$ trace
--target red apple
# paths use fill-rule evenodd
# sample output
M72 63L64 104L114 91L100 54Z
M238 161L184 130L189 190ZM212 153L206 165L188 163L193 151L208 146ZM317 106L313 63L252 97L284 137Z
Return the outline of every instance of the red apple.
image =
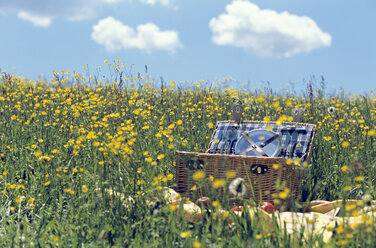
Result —
M273 204L268 202L263 202L261 206L259 207L268 213L270 214L274 212L275 210L275 208Z
M231 209L234 211L242 211L243 206L236 206Z

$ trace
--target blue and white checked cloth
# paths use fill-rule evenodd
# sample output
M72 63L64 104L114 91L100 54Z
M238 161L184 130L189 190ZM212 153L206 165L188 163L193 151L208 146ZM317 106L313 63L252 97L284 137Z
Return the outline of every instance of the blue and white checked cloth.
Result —
M291 153L280 154L279 157L292 158L292 159L299 158L307 152L309 148L311 138L313 134L314 125L301 125L297 124L291 125L281 124L283 125L277 125L274 123L259 123L245 122L238 125L233 122L218 122L212 139L209 145L209 153L220 154L234 154L234 148L237 140L242 136L241 133L245 131L250 131L258 129L266 129L268 126L270 130L280 134L282 146L288 143L288 147L282 147L282 151L291 151L293 144L299 144L299 153ZM303 157L301 163L306 159ZM292 127L295 129L288 131ZM287 141L289 138L291 142Z

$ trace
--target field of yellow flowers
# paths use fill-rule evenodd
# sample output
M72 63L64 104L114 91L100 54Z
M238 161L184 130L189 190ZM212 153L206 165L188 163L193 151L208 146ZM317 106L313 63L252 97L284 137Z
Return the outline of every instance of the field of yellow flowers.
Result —
M317 131L313 146L311 159L307 167L308 175L301 185L301 197L308 200L362 199L366 196L375 199L376 159L376 97L372 91L364 95L354 95L341 91L335 94L327 94L321 89L310 86L302 95L292 91L276 92L270 89L258 90L243 90L214 85L201 81L179 85L174 82L164 82L145 75L132 76L130 72L121 72L124 65L114 65L110 79L101 80L99 75L86 77L69 71L55 72L52 79L31 81L24 78L3 73L0 82L0 241L4 247L56 247L109 247L282 247L323 246L322 236L312 236L303 240L294 240L276 226L272 231L259 226L257 218L238 218L232 224L226 219L210 215L194 224L182 216L176 208L164 203L160 193L163 187L174 187L176 150L205 152L217 121L231 119L233 104L242 103L245 111L243 119L284 121L289 120L293 108L304 108L303 122L317 124ZM340 229L333 227L334 237L327 246L374 246L376 226L373 219L365 219L366 226ZM230 207L223 204L222 208Z

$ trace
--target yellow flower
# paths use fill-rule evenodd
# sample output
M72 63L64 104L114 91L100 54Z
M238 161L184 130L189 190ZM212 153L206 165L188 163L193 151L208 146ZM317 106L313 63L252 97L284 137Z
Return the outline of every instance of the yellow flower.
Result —
M48 162L52 159L50 157L46 156L42 156L38 158L38 161Z
M181 232L180 236L182 237L180 238L188 238L191 234L191 232L189 231L183 231L185 232Z
M343 239L337 241L337 245L342 246L349 244L348 243L348 241Z
M217 201L213 201L212 204L213 207L219 209L221 208L221 206L219 202Z
M215 189L216 189L224 187L226 184L226 180L222 179L216 179L215 181L214 179L213 186Z
M169 173L171 174L168 174L166 178L168 179L166 180L170 180L169 181L173 179L173 174Z
M192 244L193 248L201 248L201 243L199 241L195 240L195 242L194 240Z
M369 137L370 136L375 136L376 132L376 130L374 129L370 130L368 132Z
M351 144L347 141L345 141L342 143L342 147L345 148L349 147L350 145Z
M355 181L359 182L364 181L364 176L357 176L359 177L355 177Z
M279 198L282 199L286 199L288 196L290 192L290 189L289 188L285 188L284 191L279 193Z
M44 182L44 186L46 186L50 185L50 181L49 181L45 183Z
M332 232L333 230L333 226L329 225L327 225L326 228L327 231Z
M88 189L86 185L82 185L82 192L84 193L88 192Z
M86 139L96 139L97 137L94 131L91 131L87 134Z
M284 192L280 192L279 194L279 198L282 199L286 199L288 195L288 193Z
M197 181L201 180L205 178L205 172L201 170L200 170L196 172L195 172L192 177L193 180Z
M176 85L176 84L173 80L170 84L170 86L175 87Z
M270 122L270 117L269 116L265 116L263 119L266 124L269 122Z
M236 177L236 171L230 170L231 171L227 171L226 174L226 178L231 179L232 179Z
M176 209L176 205L174 204L170 204L169 206L171 211L175 211Z
M42 152L40 151L36 151L35 154L36 157L40 157L42 154Z
M300 158L296 158L294 161L294 165L298 166L300 164L301 160Z
M54 236L53 241L54 243L55 241L55 243L59 241L59 237L58 236Z
M212 129L214 126L215 125L211 122L210 122L208 123L207 124L208 128Z
M54 154L57 154L61 152L57 149L53 149L51 152Z
M345 191L349 191L353 188L351 186L347 186L342 189Z
M336 232L340 234L344 232L344 227L340 225L340 227L339 225L336 229Z
M343 165L345 166L342 166L341 170L344 172L345 172L349 171L349 167L347 165Z
M157 156L157 159L160 160L166 157L165 156L164 154L161 154Z
M257 239L261 239L262 238L262 234L258 234L254 237Z

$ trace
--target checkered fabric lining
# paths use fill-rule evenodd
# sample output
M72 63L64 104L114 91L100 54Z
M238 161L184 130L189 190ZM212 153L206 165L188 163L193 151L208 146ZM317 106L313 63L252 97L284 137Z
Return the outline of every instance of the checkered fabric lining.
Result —
M209 148L209 153L220 154L234 154L234 148L237 140L241 137L241 133L244 131L249 131L257 129L265 129L269 126L273 127L271 130L280 134L281 136L281 144L284 145L289 141L286 140L292 138L287 147L283 147L282 150L290 151L291 147L294 143L299 143L301 146L301 152L298 154L304 154L307 152L309 143L312 135L313 127L311 126L298 125L294 125L295 131L289 131L287 130L293 126L287 125L280 125L260 123L241 123L236 127L234 123L226 122L218 122L213 138L210 143ZM283 154L279 157L292 158L297 158L298 156L291 154ZM229 149L228 140L226 142L226 138L230 137L233 141L232 149ZM231 131L234 131L234 134L230 134Z

